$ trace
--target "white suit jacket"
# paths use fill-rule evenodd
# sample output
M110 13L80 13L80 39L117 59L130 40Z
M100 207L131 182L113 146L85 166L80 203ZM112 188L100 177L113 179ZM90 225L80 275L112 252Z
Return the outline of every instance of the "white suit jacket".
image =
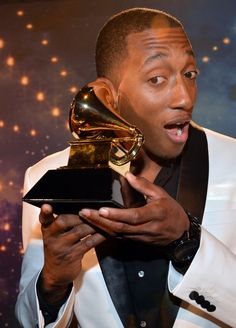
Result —
M236 327L236 179L236 140L219 134L204 128L207 138L209 153L209 178L206 204L202 224L201 240L199 250L184 276L177 272L170 263L168 278L168 286L171 293L183 300L174 323L174 328L191 328ZM119 328L123 326L110 297L94 249L84 256L82 272L74 282L74 286L66 303L61 308L57 320L46 327L64 328L68 327L74 311L81 328ZM39 209L31 205L23 203L23 240L25 252L22 267L22 274L20 284L20 292L16 306L16 315L24 328L44 327L44 319L39 307L36 291L37 278L43 265L43 247L40 226L38 219ZM27 170L25 177L24 191L27 192L42 176L47 170L57 168L67 164L70 149L66 149L42 160ZM190 298L190 293L195 291L216 307L215 311L210 313Z

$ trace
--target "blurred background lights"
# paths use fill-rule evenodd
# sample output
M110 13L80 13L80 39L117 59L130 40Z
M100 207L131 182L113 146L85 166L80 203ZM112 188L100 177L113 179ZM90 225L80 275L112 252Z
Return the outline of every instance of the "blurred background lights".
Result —
M5 252L7 248L6 247L5 245L0 245L0 250L1 252Z
M68 74L66 70L61 70L60 75L64 77L64 76L68 76L66 75Z
M56 117L60 116L60 109L58 107L54 107L54 109L53 107L51 111L52 115L52 116Z
M30 135L33 136L33 137L37 135L37 133L35 129L31 129L30 131Z
M38 92L36 95L36 99L39 101L44 101L45 100L45 96L43 92Z
M210 60L211 59L207 56L203 56L202 59L203 64L204 63L208 63Z
M54 63L58 62L58 57L54 56L52 57L51 58L51 62Z
M226 37L223 39L223 43L227 45L231 43L231 40L227 37Z
M5 223L3 227L3 230L8 231L10 230L10 224L9 223Z
M24 11L22 10L18 10L17 12L17 16L23 16L24 15Z
M14 133L15 132L19 132L19 130L20 130L18 125L14 125L13 128Z
M73 86L69 89L71 93L76 93L78 90L78 88L74 86Z
M29 83L29 78L26 76L22 76L20 80L20 83L23 85L28 85Z
M33 28L33 24L29 23L26 25L26 29L31 30Z
M3 128L5 124L3 120L0 120L0 128Z
M11 67L12 66L16 65L15 64L15 60L13 56L9 56L6 60L6 64Z
M218 46L213 46L212 50L214 51L218 51Z
M43 39L41 42L42 45L48 45L48 43L49 43L47 39Z

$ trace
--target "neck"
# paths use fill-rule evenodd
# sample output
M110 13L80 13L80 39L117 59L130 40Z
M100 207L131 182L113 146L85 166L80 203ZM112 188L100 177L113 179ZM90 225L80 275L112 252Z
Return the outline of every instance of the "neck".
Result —
M144 150L141 155L134 163L133 169L133 173L138 176L141 176L145 178L151 182L153 182L160 171L162 167L159 163L152 158L151 158Z
M165 167L176 161L176 158L172 159L167 159L159 158L148 152L143 150L139 157L134 163L133 168L133 172L135 175L144 177L151 182L155 182L154 181L156 177L159 173L162 167Z

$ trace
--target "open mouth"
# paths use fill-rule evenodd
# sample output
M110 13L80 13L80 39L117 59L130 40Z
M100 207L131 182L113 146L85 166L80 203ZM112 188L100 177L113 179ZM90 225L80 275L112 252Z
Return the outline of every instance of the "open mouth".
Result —
M181 118L180 120L180 118L177 120L169 122L165 125L164 126L165 132L166 130L167 135L170 139L170 140L176 144L184 144L187 140L188 136L188 132L190 120L188 120Z
M186 122L179 122L168 124L165 125L164 128L170 131L171 131L177 135L175 136L181 136L184 132L184 128L189 125L189 121L184 121Z

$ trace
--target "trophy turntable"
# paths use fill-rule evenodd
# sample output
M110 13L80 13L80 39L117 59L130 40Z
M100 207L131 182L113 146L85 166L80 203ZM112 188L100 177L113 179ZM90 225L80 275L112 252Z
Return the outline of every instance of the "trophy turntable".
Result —
M50 204L56 214L69 213L77 214L79 210L86 207L96 209L102 206L117 207L123 207L114 199L112 187L114 171L123 174L129 170L130 162L137 157L144 140L142 133L134 126L130 124L121 117L113 110L111 110L99 99L94 90L94 86L86 86L76 94L70 107L69 124L74 140L70 141L70 152L67 166L60 167L54 170L48 170L38 182L23 196L23 201L36 206L40 207L45 203ZM103 94L107 93L107 88L102 87L98 89L98 93Z

